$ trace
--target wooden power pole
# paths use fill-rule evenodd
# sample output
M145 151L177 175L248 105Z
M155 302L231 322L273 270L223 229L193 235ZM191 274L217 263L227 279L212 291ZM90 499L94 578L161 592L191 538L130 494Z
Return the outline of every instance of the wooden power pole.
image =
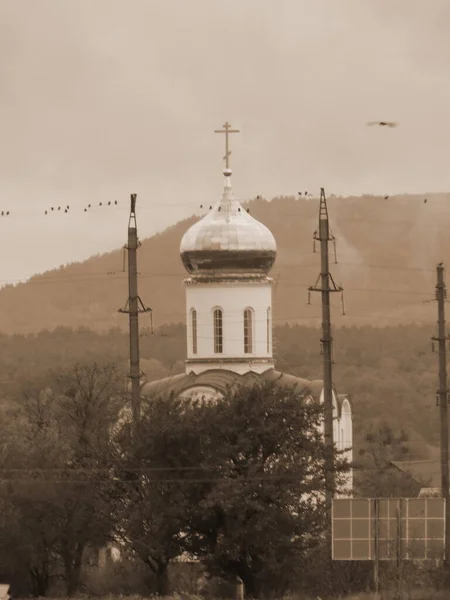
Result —
M137 250L140 245L137 235L137 227L135 207L136 207L136 194L131 194L131 206L128 227L128 242L125 247L128 252L128 268L129 294L125 309L119 309L119 312L129 314L130 367L129 376L131 382L131 399L133 434L135 440L138 436L141 412L140 383L141 377L139 347L139 323L138 319L139 313L152 311L144 306L138 294Z
M335 488L334 465L333 415L332 358L333 354L332 349L330 293L335 292L342 292L342 288L336 285L329 271L329 241L335 241L330 234L329 220L325 192L321 187L319 215L319 229L314 234L314 240L320 241L321 261L321 272L314 286L309 288L310 291L321 292L322 300L322 339L321 339L323 355L324 411L324 437L326 454L325 473L326 495L326 505L328 525L327 529L329 542L330 558L331 558L331 537L332 503Z
M442 263L438 263L437 268L436 298L438 305L438 336L431 339L438 341L439 357L439 385L438 396L440 411L440 436L441 458L441 494L446 502L446 518L445 561L448 566L450 559L449 549L450 545L449 492L449 453L448 430L448 399L446 345L447 341L445 317L446 288L444 278L444 268Z

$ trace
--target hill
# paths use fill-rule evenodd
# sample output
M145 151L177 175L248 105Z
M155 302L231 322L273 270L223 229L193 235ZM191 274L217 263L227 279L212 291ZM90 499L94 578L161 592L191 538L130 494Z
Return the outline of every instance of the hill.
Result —
M341 315L341 298L333 297L333 320L335 325L370 324L377 326L408 322L431 323L436 321L435 307L423 301L433 298L435 282L435 264L450 255L450 239L447 233L450 223L450 194L428 194L426 204L423 196L408 195L385 198L372 196L354 197L329 197L329 208L332 230L336 240L338 264L331 264L335 281L343 285L346 316ZM6 333L29 333L61 326L90 328L95 331L105 331L112 327L128 328L127 317L116 311L125 305L128 292L123 248L111 253L95 256L84 262L71 264L34 277L25 283L6 286L0 290L0 331ZM308 286L314 285L320 270L319 255L313 253L312 234L317 227L318 199L279 197L269 202L261 198L248 203L252 215L267 225L275 235L278 246L278 255L272 274L276 281L274 300L274 317L276 323L320 324L320 298L318 294L311 294L312 305L308 305ZM184 295L182 281L186 274L179 258L179 243L184 232L198 217L191 217L142 242L138 257L140 275L139 292L144 304L152 308L155 326L184 321ZM143 326L149 326L149 315L144 315L141 320Z

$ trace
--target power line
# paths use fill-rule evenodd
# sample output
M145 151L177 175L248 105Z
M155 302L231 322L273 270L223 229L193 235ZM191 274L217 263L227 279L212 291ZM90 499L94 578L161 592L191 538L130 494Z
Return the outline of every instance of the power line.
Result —
M69 467L55 467L33 468L24 467L14 468L0 468L0 475L3 473L33 473L37 474L48 473L98 473L111 474L112 472L129 473L154 473L158 472L187 471L238 470L266 467L265 463L251 463L244 465L199 465L195 466L159 467L128 467L124 466L119 468L115 466L110 468L82 467L71 468Z
M389 288L369 288L345 287L349 290L361 292L392 293L410 295L430 296L429 292L421 292L413 290L404 290ZM55 279L39 280L32 280L22 283L26 285L70 284L87 283L92 284L92 278L80 279L73 278L67 279L63 279L55 277ZM164 273L157 273L142 272L138 273L139 277L144 279L152 277L176 277L181 278L184 276L178 273L174 274ZM300 283L293 279L289 280L280 277L278 284L288 286L308 288L308 284ZM121 271L122 272L103 272L102 275L107 275L103 281L114 276L116 281L121 279L128 280L128 273ZM317 265L301 265L301 267L311 267ZM417 270L415 269L405 268L404 270ZM424 269L422 271L429 271Z
M273 474L264 476L256 476L234 477L233 476L190 478L163 478L154 479L146 478L147 483L184 483L188 484L197 483L205 483L228 482L233 481L243 483L250 481L257 482L275 483L279 481L283 481L304 482L304 475L276 475ZM40 483L47 484L51 483L60 484L89 484L110 483L114 482L118 484L130 484L138 482L142 482L142 478L128 479L124 480L116 478L106 480L84 479L64 479L60 480L56 479L10 478L1 478L0 483Z
M19 283L34 285L64 283L70 283L79 281L78 277L94 277L103 276L107 278L122 275L126 278L126 271L122 270L112 271L77 271L68 275L60 276L61 271L55 270L53 276L42 274L30 274L25 282L22 277L15 280ZM370 268L386 270L394 270L429 273L434 273L434 269L421 267L411 267L400 265L386 265L370 263L353 263L340 260L337 264L351 267L362 268ZM174 277L179 278L187 276L182 270L175 272L159 271L145 271L139 272L139 277ZM277 271L287 269L291 270L316 267L316 263L294 263L287 265L277 265L274 270ZM0 280L0 283L8 283L12 280ZM72 265L64 268L67 269L73 269ZM91 282L91 278L85 280Z

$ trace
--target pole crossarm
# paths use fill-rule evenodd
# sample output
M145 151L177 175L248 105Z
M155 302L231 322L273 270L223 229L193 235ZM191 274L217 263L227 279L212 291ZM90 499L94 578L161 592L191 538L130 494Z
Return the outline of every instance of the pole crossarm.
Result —
M337 285L332 277L331 273L325 274L326 278L328 275L328 285L325 289L319 283L323 278L322 272L318 277L316 281L314 286L307 287L309 291L318 292L326 291L329 292L342 292L343 288ZM330 285L331 282L331 287Z
M138 304L137 308L137 312L139 313L143 313L152 312L152 308L146 307L143 303L140 297L138 295L137 300ZM130 299L127 299L124 309L118 309L118 312L126 314L130 314L131 311L129 309Z

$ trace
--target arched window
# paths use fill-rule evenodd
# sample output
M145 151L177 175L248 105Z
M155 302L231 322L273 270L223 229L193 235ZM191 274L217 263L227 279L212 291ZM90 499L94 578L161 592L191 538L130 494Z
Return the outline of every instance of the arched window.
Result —
M244 311L244 353L248 354L253 352L253 314L252 309L246 308Z
M271 314L271 310L269 306L267 309L266 328L267 328L266 335L266 340L267 346L266 350L269 355L270 352L270 342L271 322L271 318L270 320Z
M193 354L197 354L197 313L195 309L191 309L191 316L192 338L192 352Z
M214 339L214 353L219 354L223 352L223 313L221 309L215 308L213 315Z

